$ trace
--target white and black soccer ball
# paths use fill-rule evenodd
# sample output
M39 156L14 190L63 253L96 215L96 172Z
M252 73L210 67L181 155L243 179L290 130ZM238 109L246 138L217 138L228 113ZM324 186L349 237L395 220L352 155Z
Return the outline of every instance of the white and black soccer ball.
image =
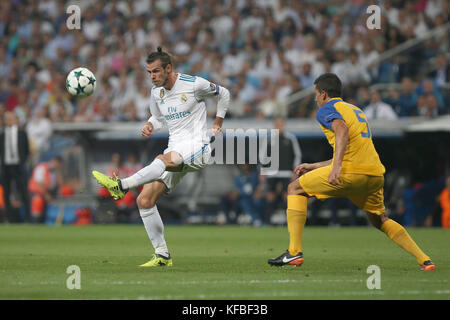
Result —
M69 72L66 81L66 85L67 89L70 94L81 98L86 97L90 95L94 92L96 85L96 79L93 73L89 69L82 67L78 67Z

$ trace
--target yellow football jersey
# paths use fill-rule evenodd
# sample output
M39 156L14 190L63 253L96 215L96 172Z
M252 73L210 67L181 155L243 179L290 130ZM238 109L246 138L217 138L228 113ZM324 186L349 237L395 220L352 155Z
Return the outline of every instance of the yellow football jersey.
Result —
M355 106L344 101L340 98L332 98L318 110L316 117L330 145L335 149L335 135L331 128L332 121L335 119L341 119L345 121L349 131L349 141L343 159L341 173L345 173L362 174L374 176L382 176L385 172L385 168L381 162L378 154L375 149L372 139L372 134L366 117L362 110Z

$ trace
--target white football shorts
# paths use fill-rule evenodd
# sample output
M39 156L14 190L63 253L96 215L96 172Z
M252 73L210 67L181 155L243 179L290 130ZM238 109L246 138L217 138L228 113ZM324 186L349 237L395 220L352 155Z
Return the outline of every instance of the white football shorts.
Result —
M202 169L207 165L208 165L211 158L211 148L209 144L200 143L191 141L184 141L183 143L179 143L168 147L163 153L165 154L169 152L174 151L178 153L182 156L183 160L183 167L182 171L178 172L173 172L165 171L158 180L162 181L166 186L168 190L167 193L171 192L174 188L188 172L193 172L198 171Z

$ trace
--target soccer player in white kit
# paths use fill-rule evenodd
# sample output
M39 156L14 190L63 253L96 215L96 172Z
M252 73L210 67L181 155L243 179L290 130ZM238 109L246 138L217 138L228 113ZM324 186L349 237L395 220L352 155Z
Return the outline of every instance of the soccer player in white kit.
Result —
M229 105L230 95L228 89L212 83L200 77L174 73L171 56L158 47L157 51L149 54L146 61L146 68L154 86L151 91L150 104L151 117L141 130L141 135L147 138L166 124L169 131L169 140L168 147L147 166L125 179L107 176L97 171L92 172L97 181L107 189L115 200L121 199L129 189L136 188L144 184L143 189L137 198L137 205L146 230L155 251L150 261L141 265L142 267L165 266L172 266L172 260L164 236L164 226L158 211L156 201L164 194L171 191L181 180L186 173L200 170L206 166L211 156L210 139L207 128L205 98L212 97L218 97L216 119L211 128L211 135L221 134L223 120Z

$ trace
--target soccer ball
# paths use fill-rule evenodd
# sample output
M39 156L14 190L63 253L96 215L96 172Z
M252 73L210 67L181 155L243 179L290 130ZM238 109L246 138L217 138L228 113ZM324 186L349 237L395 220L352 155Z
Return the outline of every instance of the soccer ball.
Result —
M86 97L90 95L94 92L96 85L96 79L93 73L89 69L82 67L78 67L69 72L66 81L66 85L67 89L70 94L81 98Z

